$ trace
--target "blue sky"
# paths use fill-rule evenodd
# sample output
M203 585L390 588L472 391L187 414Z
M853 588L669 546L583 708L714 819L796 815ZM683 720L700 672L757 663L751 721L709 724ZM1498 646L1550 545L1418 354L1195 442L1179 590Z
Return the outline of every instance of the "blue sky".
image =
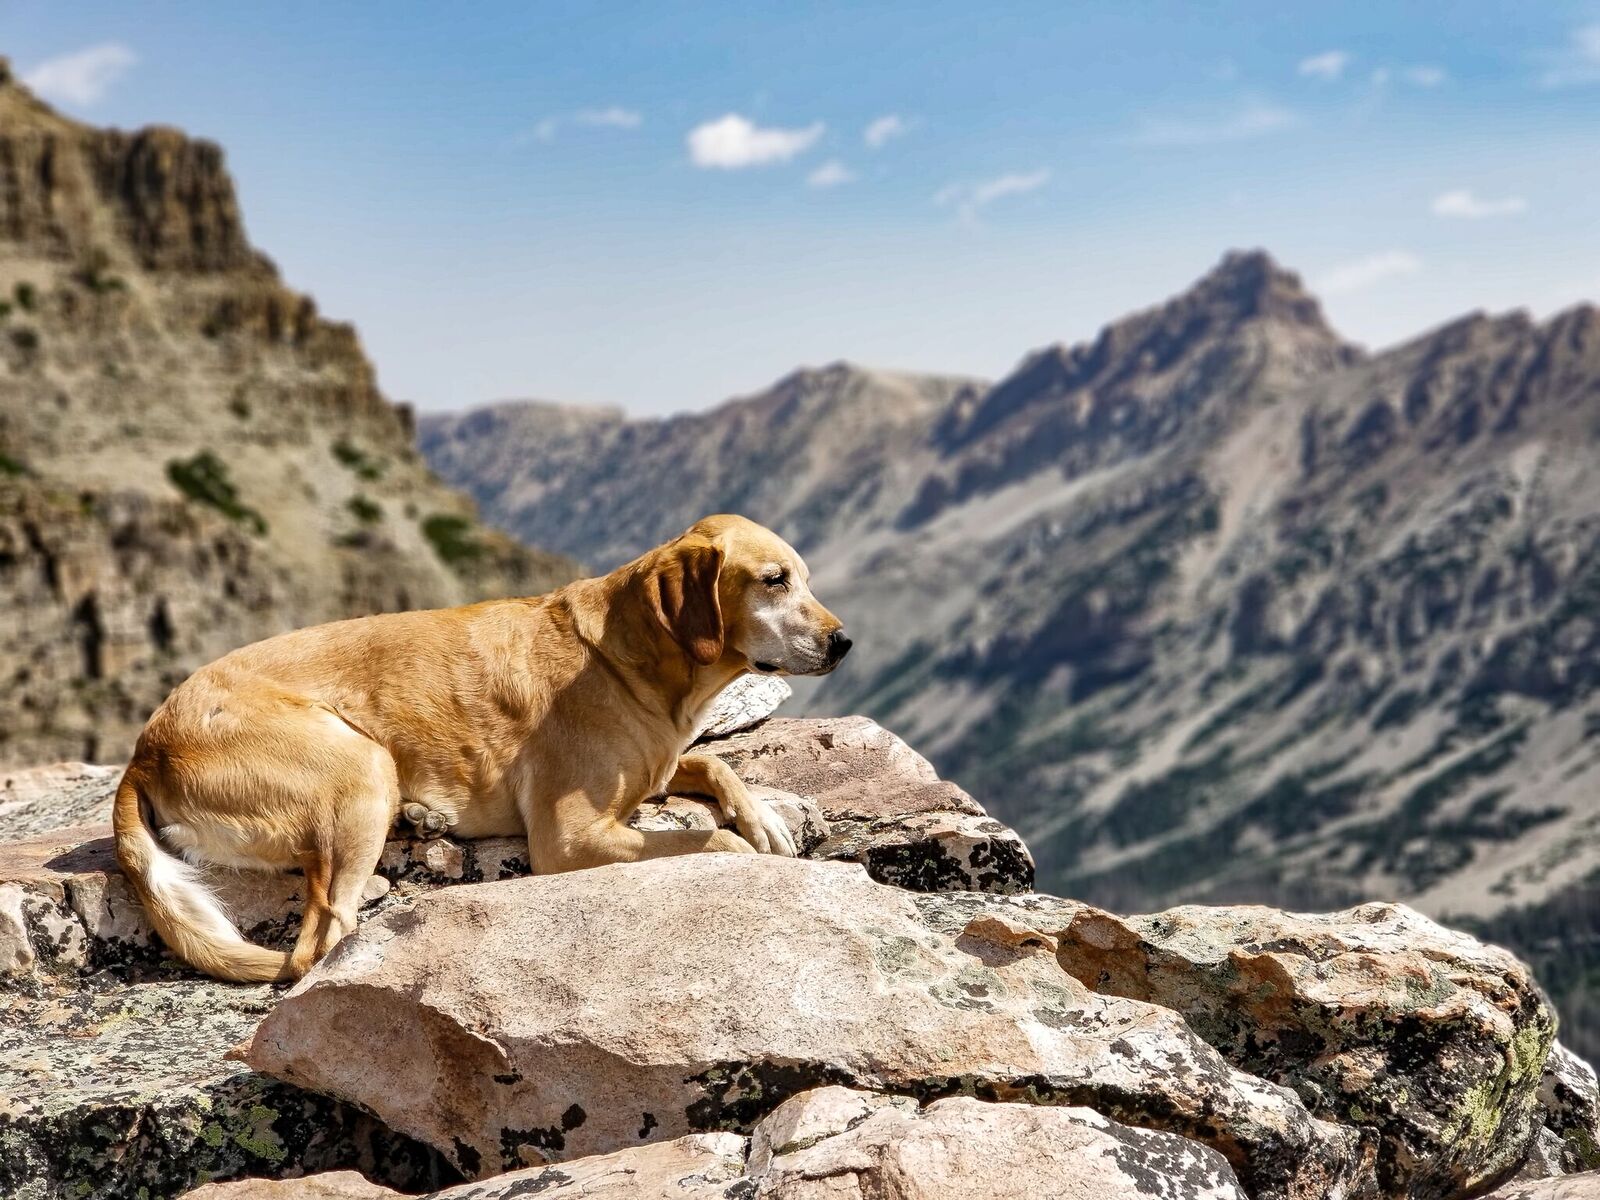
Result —
M0 46L59 108L102 125L175 124L225 146L252 237L328 314L356 322L390 396L438 409L524 395L658 412L699 407L762 387L797 365L847 358L873 365L998 376L1034 346L1089 337L1104 322L1180 289L1232 247L1263 246L1311 282L1340 331L1373 347L1393 343L1469 309L1528 308L1542 316L1600 291L1600 3L1553 3L925 4L197 4L0 2Z

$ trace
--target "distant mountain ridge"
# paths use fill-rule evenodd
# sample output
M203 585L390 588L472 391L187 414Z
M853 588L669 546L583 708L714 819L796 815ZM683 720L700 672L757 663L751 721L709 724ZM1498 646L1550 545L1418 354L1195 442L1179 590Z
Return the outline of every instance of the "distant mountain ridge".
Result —
M775 526L807 554L819 590L857 632L852 659L803 702L813 712L863 711L903 732L1029 839L1048 887L1114 908L1144 910L1200 900L1320 907L1391 896L1510 939L1539 964L1586 1054L1600 1052L1600 809L1600 313L1585 305L1546 321L1476 314L1374 355L1339 339L1297 277L1256 251L1230 255L1186 293L1109 325L1090 343L1035 352L999 383L889 375L843 364L792 374L766 393L663 422L509 406L421 420L420 443L431 464L517 534L603 568L715 509L736 509Z
M31 96L0 59L0 765L66 759L115 760L127 754L146 715L188 671L238 645L297 626L379 610L456 603L494 593L537 592L571 577L575 565L478 526L472 502L435 480L416 453L410 412L384 399L353 328L321 318L312 299L287 288L268 259L250 246L220 148L172 129L100 130L66 118Z

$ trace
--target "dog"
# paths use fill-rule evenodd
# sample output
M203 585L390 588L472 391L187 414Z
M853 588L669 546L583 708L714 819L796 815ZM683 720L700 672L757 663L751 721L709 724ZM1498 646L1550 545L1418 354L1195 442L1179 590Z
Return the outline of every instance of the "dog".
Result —
M817 675L833 671L851 647L839 620L810 593L808 568L793 548L771 531L740 516L716 515L605 576L577 581L543 596L357 618L303 629L240 648L195 672L175 689L148 720L115 795L114 824L118 861L159 934L177 956L209 975L238 982L298 979L356 925L357 908L399 812L419 806L464 837L527 836L532 869L539 874L702 851L796 853L784 822L714 756L684 752L700 715L723 688L743 673ZM254 869L301 869L307 882L303 923L291 952L250 944L236 929L196 868L205 864ZM666 792L709 796L737 829L638 831L627 823L642 800Z

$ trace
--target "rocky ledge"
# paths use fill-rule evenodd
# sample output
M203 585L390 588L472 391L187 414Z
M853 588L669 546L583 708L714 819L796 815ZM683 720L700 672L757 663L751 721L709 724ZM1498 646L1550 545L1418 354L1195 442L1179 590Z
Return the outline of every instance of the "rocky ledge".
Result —
M806 856L694 856L534 879L518 842L395 839L372 882L362 927L293 990L205 982L163 955L115 868L104 820L115 770L73 765L14 775L0 791L0 816L20 839L0 848L0 1194L34 1200L58 1196L167 1197L201 1185L205 1197L570 1196L1108 1196L1293 1198L1468 1197L1495 1187L1581 1189L1600 1160L1600 1096L1593 1071L1555 1044L1555 1015L1516 958L1392 904L1310 916L1259 908L1188 908L1133 918L1030 892L1031 861L1020 840L895 736L866 720L761 720L777 693L725 707L706 744L784 814ZM251 938L281 944L293 933L299 879L224 873L217 884ZM647 805L644 824L699 825L716 819L707 805L680 796Z

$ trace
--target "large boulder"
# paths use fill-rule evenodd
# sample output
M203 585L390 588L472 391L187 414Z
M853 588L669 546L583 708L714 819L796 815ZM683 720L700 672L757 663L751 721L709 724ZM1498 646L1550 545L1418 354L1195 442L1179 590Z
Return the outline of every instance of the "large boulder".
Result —
M1194 1030L1244 1070L1294 1088L1316 1112L1380 1132L1378 1183L1389 1194L1450 1197L1500 1177L1518 1164L1534 1135L1539 1084L1555 1035L1555 1020L1524 965L1508 952L1444 928L1401 904L1369 904L1343 912L1308 916L1255 907L1225 909L1185 907L1147 917L1121 918L1095 910L1083 910L1062 932L1058 959L1068 971L1100 991L1160 1003L1183 1012Z
M1030 1200L1246 1200L1231 1170L1219 1153L1175 1135L1121 1126L1088 1109L985 1102L966 1097L943 1098L924 1108L904 1098L827 1086L793 1097L756 1126L750 1139L731 1133L697 1134L541 1167L527 1168L433 1193L426 1200L511 1200L532 1195L612 1200L663 1198L718 1200ZM185 1200L397 1200L398 1194L350 1173L331 1173L306 1179L212 1184L193 1191Z
M467 1175L480 1178L535 1163L611 1151L688 1132L749 1129L791 1094L832 1083L929 1099L958 1094L1088 1107L1128 1124L1184 1134L1219 1148L1255 1196L1324 1197L1360 1174L1368 1150L1360 1133L1312 1119L1293 1093L1233 1070L1168 1008L1096 994L1063 971L1045 948L940 932L922 920L910 893L873 882L858 866L750 856L693 856L429 893L411 907L379 915L343 943L267 1015L249 1047L247 1061L264 1074L354 1103L447 1155Z
M928 897L916 902L946 931L985 919L1046 940L1063 970L1096 992L1154 1003L1183 1013L1190 1027L1236 1067L1294 1090L1316 1116L1377 1134L1377 1180L1384 1196L1453 1197L1503 1177L1520 1164L1541 1137L1541 1124L1559 1124L1576 1140L1594 1093L1576 1059L1553 1053L1554 1018L1524 965L1507 952L1445 928L1401 905L1371 904L1330 914L1293 914L1260 907L1183 907L1148 916L1120 917L1089 906L1038 898L970 896ZM1547 1063L1566 1064L1565 1072L1547 1078ZM1566 1170L1582 1165L1575 1152Z

